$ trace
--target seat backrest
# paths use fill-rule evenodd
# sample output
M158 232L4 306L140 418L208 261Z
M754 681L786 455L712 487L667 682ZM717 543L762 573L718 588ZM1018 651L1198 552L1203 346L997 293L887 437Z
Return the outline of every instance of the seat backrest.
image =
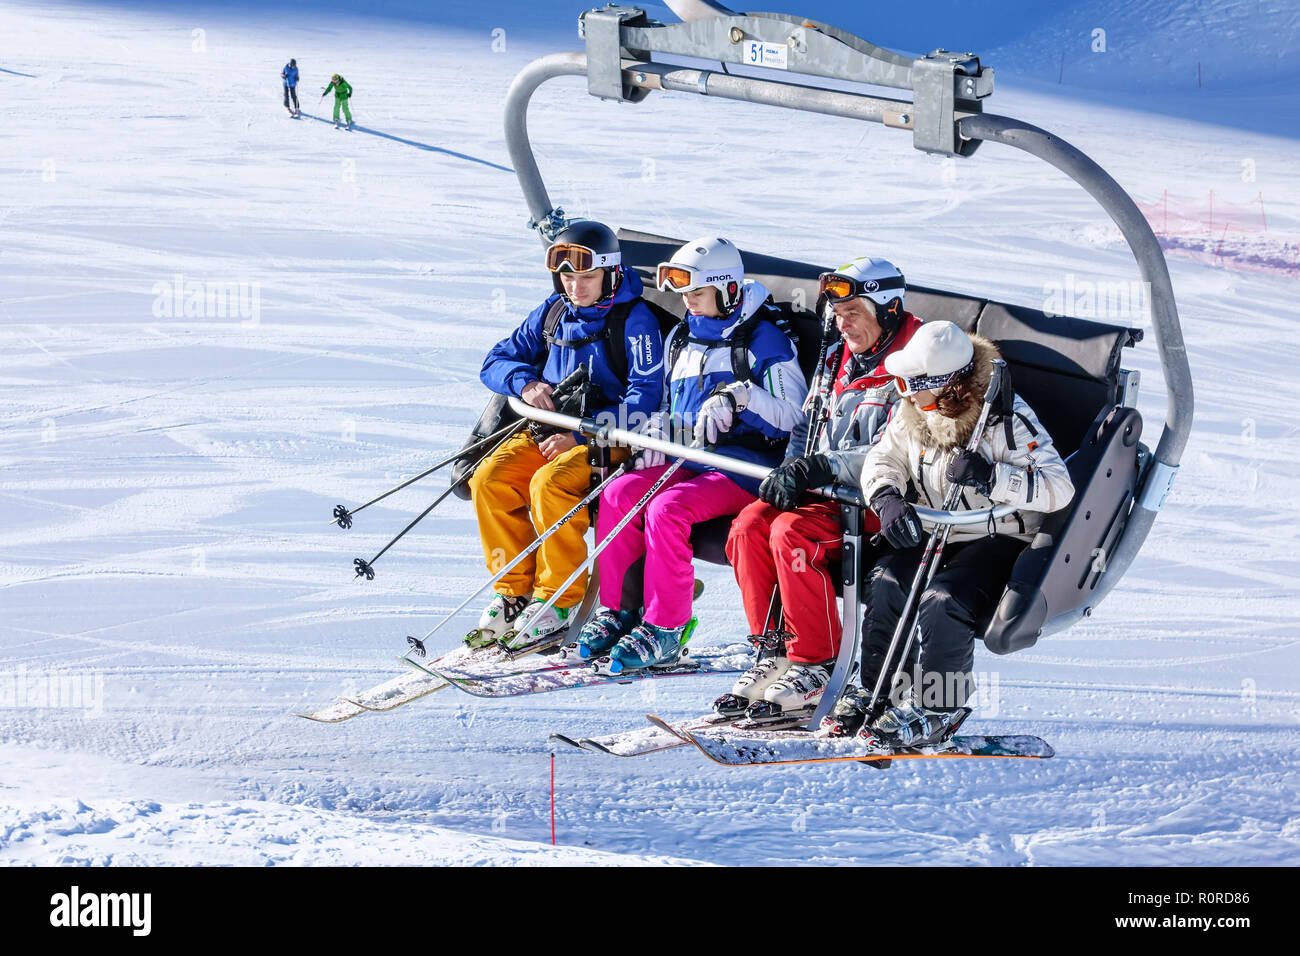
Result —
M909 284L906 296L907 310L924 321L947 320L996 342L1008 362L1014 387L1034 410L1064 457L1075 451L1099 412L1120 402L1120 365L1122 349L1141 340L1141 330L1065 316L1049 316L1039 310ZM811 382L820 343L820 322L815 312L819 274L833 268L741 250L747 275L764 283L779 306L786 310L800 335L799 354L806 375ZM670 258L682 241L647 233L621 229L618 233L625 264L636 268L645 283L645 296L675 314L682 314L680 296L653 288L657 264Z
M1122 349L1141 340L1141 331L1068 316L1048 316L1039 310L989 301L982 309L974 330L997 344L1010 368L1013 387L1036 413L1064 458L1076 450L1100 411L1121 402L1120 366Z

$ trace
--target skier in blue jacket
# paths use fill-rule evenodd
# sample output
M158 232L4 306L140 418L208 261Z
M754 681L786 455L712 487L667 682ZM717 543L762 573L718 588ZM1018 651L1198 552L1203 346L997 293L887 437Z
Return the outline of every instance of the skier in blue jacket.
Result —
M296 117L300 115L300 109L296 91L299 75L296 60L291 58L283 69L281 74L284 92L284 105L291 116ZM289 105L292 98L292 107Z
M517 397L538 408L555 409L554 387L583 365L590 367L592 388L584 414L635 429L659 408L663 391L663 342L658 320L641 299L642 283L637 273L622 266L620 244L612 231L600 223L582 220L569 223L548 249L547 263L556 291L530 313L521 325L488 353L480 378L492 392ZM494 574L590 491L592 472L584 436L566 430L539 438L527 429L513 436L479 465L469 483L487 567ZM567 628L571 611L580 603L586 587L586 575L578 576L542 615L541 609L586 557L587 512L584 508L497 583L497 593L466 641L478 647L499 640L530 644Z

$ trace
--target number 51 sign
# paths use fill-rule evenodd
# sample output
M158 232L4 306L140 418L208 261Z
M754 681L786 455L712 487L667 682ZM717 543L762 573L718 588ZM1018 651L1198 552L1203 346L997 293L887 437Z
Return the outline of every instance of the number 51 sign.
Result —
M788 69L788 46L784 44L767 43L755 40L747 40L744 47L744 61L747 65L758 66L780 69Z

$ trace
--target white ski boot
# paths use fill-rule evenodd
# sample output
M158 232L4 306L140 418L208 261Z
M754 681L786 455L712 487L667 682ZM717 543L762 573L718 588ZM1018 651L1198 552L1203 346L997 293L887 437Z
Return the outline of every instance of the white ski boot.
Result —
M539 644L557 643L569 626L571 614L576 608L564 608L552 606L541 612L547 601L535 600L519 614L512 628L501 636L500 643L509 651L518 651Z
M467 634L464 639L465 643L471 647L483 647L496 643L512 626L531 601L531 596L515 597L497 593L481 615L478 626Z
M822 697L829 682L834 661L820 663L792 663L774 680L770 682L764 691L762 699L754 702L745 714L750 721L763 721L798 715L810 715Z
M759 650L756 662L736 680L730 693L718 698L713 705L715 712L724 717L739 717L745 714L750 705L762 699L767 688L790 664L785 655L785 642L790 633L779 630L771 630L762 635L750 635L749 640Z

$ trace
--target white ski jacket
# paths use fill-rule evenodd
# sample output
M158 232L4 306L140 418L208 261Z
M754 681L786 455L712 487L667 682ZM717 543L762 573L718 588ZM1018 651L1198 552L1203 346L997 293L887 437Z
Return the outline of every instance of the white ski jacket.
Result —
M1014 504L1018 510L990 524L953 527L948 541L955 543L993 534L1007 534L1029 542L1047 514L1068 506L1075 491L1067 469L1052 440L1027 403L1016 394L1012 414L1012 440L1009 444L1004 420L987 422L978 446L979 453L994 465L988 498L969 487L963 490L958 508L962 510L983 509L999 504ZM950 487L945 474L958 449L966 444L981 412L982 399L952 419L935 412L922 412L907 400L897 402L882 438L865 456L859 483L867 500L889 485L906 495L909 485L916 490L918 505L942 510ZM980 396L987 386L997 349L990 341L972 334L977 367L975 385ZM927 532L933 529L930 522L922 522Z

